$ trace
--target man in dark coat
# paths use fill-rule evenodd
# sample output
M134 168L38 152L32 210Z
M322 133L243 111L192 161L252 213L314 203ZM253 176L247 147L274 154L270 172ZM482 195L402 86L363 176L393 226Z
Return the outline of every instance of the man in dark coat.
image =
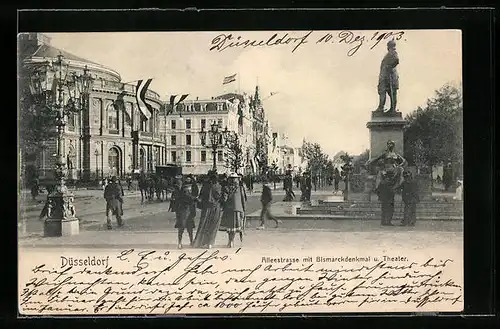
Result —
M111 211L112 215L116 216L118 224L121 228L123 226L123 222L122 218L123 212L122 208L123 198L123 191L120 185L118 184L116 176L113 176L110 183L105 187L104 192L104 197L106 201L106 206L107 228L112 229L111 221L109 212Z
M393 216L394 212L394 201L395 193L392 185L388 178L384 178L380 183L376 191L378 195L381 206L382 213L381 218L381 225L386 226L393 226L392 221Z
M272 192L266 180L265 182L264 180L262 189L261 200L262 208L260 218L260 226L256 228L259 229L264 229L265 227L265 219L266 217L271 220L272 220L276 223L276 227L278 227L279 223L279 221L275 216L271 214L270 209L270 207L272 199Z
M402 197L404 204L404 216L402 222L402 226L414 226L416 221L416 207L420 200L418 192L418 188L416 183L413 179L411 172L407 171L403 173L404 180L401 187L402 191Z

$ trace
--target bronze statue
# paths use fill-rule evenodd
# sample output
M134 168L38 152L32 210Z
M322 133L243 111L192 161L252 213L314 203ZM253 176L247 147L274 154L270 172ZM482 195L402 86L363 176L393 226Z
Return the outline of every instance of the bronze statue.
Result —
M388 94L390 98L390 106L389 113L393 113L396 112L397 98L397 91L399 88L399 79L396 67L399 63L399 58L396 49L396 44L393 38L387 44L388 53L386 54L381 63L381 65L378 85L379 105L377 111L383 112L386 101L386 95Z
M387 143L387 147L386 151L379 156L368 161L365 166L369 170L374 164L378 167L375 188L375 192L381 183L382 182L389 184L394 190L399 187L403 180L403 173L404 169L407 165L407 161L400 155L394 151L395 142L390 140Z

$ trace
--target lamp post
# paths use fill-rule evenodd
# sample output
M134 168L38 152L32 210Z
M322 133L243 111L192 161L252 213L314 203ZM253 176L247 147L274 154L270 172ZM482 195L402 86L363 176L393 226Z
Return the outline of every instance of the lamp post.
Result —
M224 147L228 136L230 132L227 127L223 131L215 120L211 125L210 130L207 132L202 126L202 130L200 131L201 141L202 146L206 147L212 150L213 164L213 170L216 171L217 169L217 161L216 157L218 148ZM207 133L210 141L210 145L206 143Z
M98 149L96 148L94 153L96 161L96 181L99 182L99 173L98 158L100 154Z
M74 75L80 81L76 85L81 95L81 102L80 123L80 174L79 178L85 181L90 181L90 138L89 115L85 115L84 114L89 114L90 108L89 97L94 78L90 74L87 65L85 65L82 75ZM87 153L89 156L88 165L86 165L85 157Z
M80 112L84 103L83 96L89 93L91 79L86 80L74 72L69 74L69 65L60 53L56 60L42 63L36 66L30 77L30 89L38 106L46 107L55 112L56 116L55 123L57 131L57 144L56 162L54 172L56 182L54 190L48 196L48 208L47 217L44 223L44 236L74 235L79 233L79 224L73 203L74 196L65 185L67 174L66 160L63 154L63 137L67 115ZM84 72L84 76L89 75Z

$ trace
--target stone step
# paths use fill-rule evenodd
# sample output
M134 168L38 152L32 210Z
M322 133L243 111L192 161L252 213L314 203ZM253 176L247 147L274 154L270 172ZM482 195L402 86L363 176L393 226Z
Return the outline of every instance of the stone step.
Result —
M296 220L312 220L310 221L319 220L376 220L381 221L380 216L369 216L335 215L275 215L276 218L283 221ZM417 220L426 221L463 221L463 216L419 216L417 214ZM247 220L255 221L260 220L260 217L257 215L247 215ZM402 215L396 215L393 217L393 221L396 222L402 220Z
M314 215L328 215L333 214L331 215L359 216L380 215L382 210L370 211L341 210L324 211L310 210L299 210L296 212L300 215L305 215L309 214ZM463 216L463 211L445 211L447 212L440 211L438 212L422 210L421 211L417 210L416 214L423 216L437 216L435 215L444 216ZM403 209L395 209L395 213L403 212Z

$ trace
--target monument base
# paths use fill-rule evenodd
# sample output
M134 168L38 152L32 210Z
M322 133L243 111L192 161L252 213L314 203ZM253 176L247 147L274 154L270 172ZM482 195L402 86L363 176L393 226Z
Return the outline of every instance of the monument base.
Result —
M371 159L380 155L387 149L387 141L391 140L395 142L395 147L394 151L399 154L403 155L403 129L406 122L402 117L401 112L389 112L373 111L371 121L368 122L366 126L370 131L370 159Z

